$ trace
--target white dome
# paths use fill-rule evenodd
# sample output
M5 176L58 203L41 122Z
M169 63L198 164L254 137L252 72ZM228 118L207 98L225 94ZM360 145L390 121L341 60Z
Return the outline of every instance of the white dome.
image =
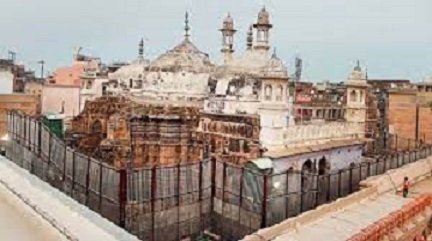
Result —
M197 49L197 48L187 37L183 42L178 45L171 50L165 53L160 56L150 64L150 71L154 71L173 72L181 71L201 73L207 73L211 72L214 68L214 66L211 62L207 54L204 53Z

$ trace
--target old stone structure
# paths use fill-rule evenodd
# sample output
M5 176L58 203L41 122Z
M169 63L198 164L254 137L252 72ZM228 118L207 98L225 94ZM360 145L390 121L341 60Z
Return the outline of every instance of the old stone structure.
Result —
M197 120L196 126L192 121L186 125L191 129L185 132L197 134L192 141L201 144L201 159L211 158L221 161L226 161L239 165L262 156L271 157L273 161L284 160L292 160L290 165L282 165L287 168L294 167L302 168L302 163L308 159L315 160L326 159L326 164L331 170L362 161L361 153L362 139L366 132L368 90L365 75L358 64L344 85L328 85L311 87L317 91L307 102L297 103L295 98L300 93L291 82L287 68L276 52L270 53L270 31L272 27L269 11L262 7L255 23L251 24L246 34L246 52L237 54L234 47L234 35L236 31L233 16L228 14L224 19L220 30L222 35L222 64L216 65L210 60L209 56L198 49L193 43L190 35L189 17L186 13L184 40L180 44L153 60L147 60L144 56L144 40L140 41L136 60L115 70L104 71L99 67L87 67L81 75L82 82L81 97L82 104L88 103L81 114L75 120L71 133L79 133L76 125L88 125L85 133L90 134L92 130L89 125L95 121L94 111L109 103L101 103L102 99L92 100L101 95L126 97L125 103L165 109L167 117L172 108L195 110L196 114L176 117ZM102 143L107 153L110 145L126 145L136 127L145 133L144 123L158 121L145 117L136 122L127 112L104 114L105 123L117 119L127 123L121 133L108 135L109 126L102 123L103 134L95 140L84 138L75 144L87 152L95 151L95 143ZM199 154L187 154L183 147L177 150L181 155L171 155L169 148L152 149L148 147L134 150L141 159L135 161L140 165L147 163L170 164L195 159ZM341 158L337 157L331 153L344 153L347 148L359 151L348 159L348 154ZM307 158L291 158L301 155L297 150L304 150L300 153L309 153ZM344 158L351 161L340 164L329 164ZM126 159L125 153L120 153L114 160ZM159 136L163 128L156 130ZM166 121L159 120L163 126ZM129 123L134 123L133 128Z
M117 167L170 166L181 163L202 161L203 148L197 141L196 129L199 119L198 109L190 107L174 107L139 104L124 97L116 97L104 96L87 103L82 113L73 119L71 130L67 132L70 144L86 154L91 155Z

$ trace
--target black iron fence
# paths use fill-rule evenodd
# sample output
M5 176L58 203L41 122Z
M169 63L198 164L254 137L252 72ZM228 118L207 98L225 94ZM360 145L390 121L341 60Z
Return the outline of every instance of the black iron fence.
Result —
M224 240L237 240L261 228L269 226L359 190L359 182L370 176L378 175L428 156L432 154L431 146L424 143L390 136L389 140L391 149L367 162L353 165L349 168L322 174L313 172L304 172L289 170L283 173L265 173L220 162L207 160L199 163L177 165L170 167L119 169L82 154L68 147L37 120L11 112L8 117L10 139L6 155L12 161L101 215L122 227L143 240L178 240L188 237L196 238L208 231L220 236Z

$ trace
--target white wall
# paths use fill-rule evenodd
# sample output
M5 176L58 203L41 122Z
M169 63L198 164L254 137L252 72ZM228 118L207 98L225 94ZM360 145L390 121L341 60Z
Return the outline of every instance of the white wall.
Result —
M57 114L61 112L62 106L62 102L64 102L65 117L68 118L79 114L80 91L79 87L50 86L49 86L45 85L43 89L42 100L42 114Z
M12 73L8 71L0 71L0 94L9 94L13 93L13 83L14 77Z

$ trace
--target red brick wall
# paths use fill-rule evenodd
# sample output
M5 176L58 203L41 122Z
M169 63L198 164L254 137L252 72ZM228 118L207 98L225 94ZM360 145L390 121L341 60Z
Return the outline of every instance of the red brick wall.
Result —
M423 107L419 108L419 138L421 139L425 139L428 143L432 143L432 112L431 108L426 107Z
M410 91L399 91L398 93L389 93L389 117L390 133L396 134L400 137L404 138L415 139L416 135L416 105L418 98L416 92ZM418 139L425 139L428 143L432 143L432 109L428 107L419 107L418 130Z
M409 91L402 91L398 92L393 92L389 93L389 109L388 113L389 129L390 133L396 134L400 137L414 139L415 137L416 108L416 103L417 97L415 92Z

